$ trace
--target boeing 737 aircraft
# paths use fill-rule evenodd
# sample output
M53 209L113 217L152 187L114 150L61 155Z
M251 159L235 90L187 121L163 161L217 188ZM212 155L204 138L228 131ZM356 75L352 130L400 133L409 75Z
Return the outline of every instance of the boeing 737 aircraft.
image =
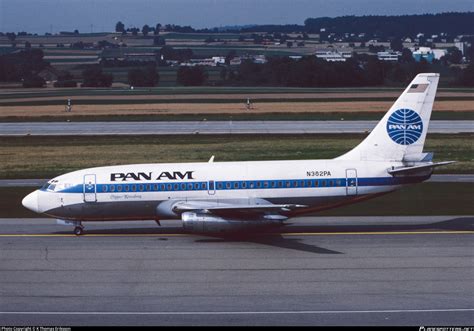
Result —
M422 153L440 74L424 73L417 75L370 134L356 147L345 154L334 159L324 160L227 162L214 162L212 157L207 163L173 163L125 165L91 168L61 175L49 181L40 189L26 196L22 202L26 208L58 219L62 223L75 225L74 234L83 234L83 221L146 220L175 219L181 219L183 226L187 231L196 233L229 231L282 223L293 216L335 207L363 200L393 191L405 185L421 182L430 178L434 168L451 162L432 162L433 153Z

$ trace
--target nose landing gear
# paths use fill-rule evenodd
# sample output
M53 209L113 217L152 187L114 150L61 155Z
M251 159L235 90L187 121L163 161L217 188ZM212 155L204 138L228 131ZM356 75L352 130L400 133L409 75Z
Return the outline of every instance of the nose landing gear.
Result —
M83 226L81 221L64 220L58 219L57 222L57 224L64 225L73 225L74 227L73 233L78 236L82 235L84 232L84 226Z

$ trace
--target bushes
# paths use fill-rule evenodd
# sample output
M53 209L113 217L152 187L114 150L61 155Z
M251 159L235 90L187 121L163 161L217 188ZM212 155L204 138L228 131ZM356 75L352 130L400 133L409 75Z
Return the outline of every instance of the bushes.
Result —
M177 73L177 82L182 85L187 86L200 86L204 84L207 79L207 74L203 67L199 66L193 67L180 67Z
M84 87L111 87L113 80L113 75L111 74L103 73L101 68L98 66L93 66L93 67L86 69L82 72L83 78L83 82L81 86Z
M129 70L128 75L128 82L131 86L144 87L152 87L157 85L159 80L159 76L156 70L156 66L149 66L144 68L136 68Z

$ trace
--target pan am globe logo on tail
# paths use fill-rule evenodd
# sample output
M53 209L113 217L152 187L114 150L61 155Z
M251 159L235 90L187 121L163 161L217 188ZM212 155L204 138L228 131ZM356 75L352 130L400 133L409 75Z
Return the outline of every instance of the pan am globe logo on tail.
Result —
M420 137L423 131L423 124L422 120L418 114L414 111L410 109L398 109L390 116L387 122L387 130L388 134L393 141L398 144L403 145L410 145L416 142Z

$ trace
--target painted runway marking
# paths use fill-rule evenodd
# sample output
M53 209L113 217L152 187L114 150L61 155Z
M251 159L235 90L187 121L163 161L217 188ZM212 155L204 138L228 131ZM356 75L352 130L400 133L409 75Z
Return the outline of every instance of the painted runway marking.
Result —
M279 236L277 235L286 236L330 236L335 235L339 236L346 235L419 235L442 234L474 234L474 231L422 231L406 232L401 231L397 232L324 232L302 233L286 233L262 234L262 237L269 236ZM78 236L74 234L0 234L0 238L3 237L183 237L206 236L205 234L180 234L176 233L172 234L105 234L85 234Z
M427 313L450 312L473 312L474 308L453 308L451 309L403 309L381 310L355 310L351 311L347 310L337 310L319 311L315 310L313 311L309 310L305 311L196 311L180 312L176 311L164 312L113 312L49 312L45 311L41 312L0 312L0 315L79 315L244 315L249 314L254 315L277 314L357 314L380 313Z

